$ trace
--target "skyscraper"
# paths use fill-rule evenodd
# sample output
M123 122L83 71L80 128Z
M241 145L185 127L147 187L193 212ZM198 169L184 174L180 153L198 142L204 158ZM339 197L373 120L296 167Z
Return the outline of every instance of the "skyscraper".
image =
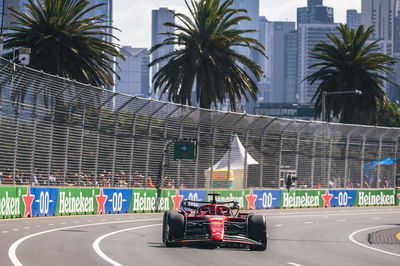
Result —
M333 8L329 7L323 6L323 1L321 0L308 0L308 5L307 7L297 8L297 23L300 24L332 24L334 21L333 12Z
M0 3L0 13L1 11L0 20L1 33L0 34L4 34L4 28L7 27L11 26L11 22L14 20L12 16L11 15L11 11L8 9L11 8L19 9L21 4L21 0L2 0Z
M151 44L153 46L161 43L169 36L163 35L163 33L172 32L174 29L171 27L163 25L168 22L171 23L175 23L174 15L175 11L174 10L170 10L166 8L161 8L157 10L152 10L152 33ZM153 52L151 56L151 60L156 59L168 54L174 50L174 46L164 46L159 49ZM159 69L163 67L166 62L162 62L153 66L151 69L151 77L153 77L155 73L157 73ZM166 95L162 96L159 92L156 94L153 93L152 97L158 99L167 100Z
M316 91L319 84L315 82L312 86L308 82L304 81L305 78L316 71L316 69L309 69L309 65L310 66L318 62L318 61L310 57L310 54L316 44L322 41L329 43L330 41L326 35L333 32L337 34L337 24L299 24L298 27L298 82L299 86L298 97L298 102L301 104L308 104L312 102L312 99Z
M103 25L112 27L113 25L113 0L86 0L89 1L89 7L94 5L103 4L103 6L101 6L93 10L87 14L87 17L99 16L100 15L104 16L103 21L104 19L104 21ZM113 41L111 37L106 35L105 39L106 41L111 42ZM107 28L107 33L112 35L112 28Z
M296 57L293 53L292 55L293 49L292 43L298 39L293 40L291 35L296 28L295 22L268 22L268 29L267 42L268 60L266 76L270 77L270 93L269 102L278 103L284 103L288 102L287 96L289 90L294 88L288 88L289 84L291 86L295 85L296 79L292 85L289 81L293 81L296 77L296 72L293 77L293 71L288 71L287 67L293 67L293 65L289 65L297 62L290 61L289 55Z
M353 9L349 10L347 10L347 19L346 23L349 27L353 29L357 29L361 24L361 13L358 13L357 10Z
M243 9L247 10L247 13L240 13L239 15L247 16L251 19L249 21L245 20L241 21L239 25L236 26L237 29L242 30L256 30L256 32L248 33L244 34L244 36L254 38L252 39L260 40L260 32L259 34L260 27L260 23L259 0L234 0L231 7L235 9ZM245 47L233 47L234 50L243 55L253 60L260 65L262 58L259 53L255 51ZM249 95L249 102L245 103L243 98L242 103L243 109L248 113L253 114L256 103Z
M379 44L380 46L380 52L384 53L390 56L395 56L395 50L397 45L395 42L396 36L399 33L394 31L397 27L395 24L396 20L396 16L399 15L400 0L362 0L362 4L361 23L367 27L374 26L375 31L371 36L370 40L380 40ZM384 87L385 92L392 100L396 100L396 94L398 89L385 82ZM393 79L396 77L392 77Z
M258 100L258 102L264 102L268 101L269 97L270 89L270 80L269 76L266 75L265 77L262 77L258 84L258 87L260 92L260 96ZM268 25L268 21L265 16L260 16L259 19L259 42L265 46L266 47L267 47ZM256 60L265 73L267 72L267 58L258 53L256 54L257 58Z
M117 71L121 79L116 81L116 91L126 94L131 95L143 97L149 97L149 70L148 65L150 59L146 48L133 48L129 46L123 46L120 50L121 54L125 57L125 60L118 58L119 68Z

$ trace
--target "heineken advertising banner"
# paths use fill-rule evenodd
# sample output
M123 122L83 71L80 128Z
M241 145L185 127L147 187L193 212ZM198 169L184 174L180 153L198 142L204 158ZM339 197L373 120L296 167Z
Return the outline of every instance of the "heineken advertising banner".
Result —
M293 190L289 192L285 190L266 190L258 189L236 190L186 190L167 189L163 190L151 189L88 188L63 188L27 187L0 187L0 218L30 217L78 214L93 214L139 212L162 212L168 210L179 210L183 199L189 199L195 201L208 201L212 199L207 193L219 193L217 201L224 202L237 201L242 209L302 208L319 207L382 206L400 205L400 189L342 190L338 189L302 190Z
M33 217L44 216L54 216L56 215L56 211L58 196L58 188L33 187L30 188L30 194L32 198L33 196L32 207L32 215Z
M244 190L208 190L207 193L218 193L221 195L217 197L217 201L222 202L227 202L232 201L239 202L239 205L241 209L246 209L247 207L247 200L245 200L245 194L246 194ZM208 196L208 201L212 200L212 196ZM246 190L249 191L251 190Z
M400 206L400 189L397 189L396 192L396 196L397 194L396 200L397 204L396 205Z
M253 189L255 190L247 190L246 196L247 204L248 209L269 209L280 208L282 190L259 190Z
M357 193L356 206L391 206L396 205L396 190L394 189L384 189L380 190L379 189L375 190L357 190Z
M32 217L32 211L31 209L33 197L30 195L30 191L25 187L0 187L0 218L28 217Z
M350 207L355 205L356 199L356 190L342 190L337 189L333 190L328 190L327 202L329 199L329 203L330 207Z
M104 209L105 213L111 214L112 213L127 213L130 211L129 209L131 201L132 193L132 189L120 189L108 188L104 188L103 191L103 196L106 197L105 202Z
M151 212L158 211L175 210L179 210L180 203L183 198L183 196L179 194L179 191L174 189L159 190L155 189L132 189L132 195L130 207L130 212Z
M284 190L281 196L281 208L301 208L320 207L329 206L329 190L293 190L289 192ZM328 197L325 196L328 195Z
M103 193L103 189L95 188L59 188L58 203L57 201L56 215L84 214L105 213L105 209L104 205L107 198Z

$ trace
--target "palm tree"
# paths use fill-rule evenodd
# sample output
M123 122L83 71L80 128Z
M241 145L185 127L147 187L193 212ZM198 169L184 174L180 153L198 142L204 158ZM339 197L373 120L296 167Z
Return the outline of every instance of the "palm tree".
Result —
M190 4L185 0L186 5L190 13L190 17L180 13L174 15L182 24L168 23L164 25L175 28L174 32L165 33L168 37L161 43L151 48L150 53L162 47L172 45L176 48L173 52L152 61L149 66L156 65L163 61L170 60L153 76L154 89L156 93L159 89L163 94L168 92L168 99L178 103L191 105L192 89L195 85L196 98L201 108L210 108L218 102L224 103L228 96L231 109L236 111L236 100L244 97L247 101L249 96L256 100L258 89L255 80L259 80L264 74L261 68L253 61L247 57L235 51L233 47L244 47L266 56L264 46L256 40L245 35L256 30L239 30L234 26L245 20L251 19L240 14L247 10L229 8L234 0L228 0L221 3L220 0L201 0L197 2L191 0Z
M379 40L369 42L369 38L374 30L372 26L365 30L364 26L360 26L357 30L351 29L346 25L341 24L337 28L339 33L339 37L333 33L326 35L333 43L319 42L312 51L311 57L320 61L309 68L319 68L316 72L307 77L306 80L311 84L316 82L320 82L317 90L313 98L315 101L316 117L320 115L322 111L322 92L347 91L359 90L363 95L351 94L340 94L330 95L326 97L326 114L325 121L329 121L331 113L343 123L375 124L378 110L380 106L386 105L387 99L383 90L385 82L391 83L389 77L393 67L397 60L389 56L379 52Z
M15 9L11 9L12 14L16 21L12 27L7 28L9 33L5 34L5 48L10 50L21 47L31 47L31 54L30 67L52 74L97 86L109 87L114 84L113 76L115 72L112 65L117 63L112 57L121 57L117 45L105 40L105 38L116 38L106 31L112 27L105 25L104 16L88 17L89 12L103 5L101 4L88 7L89 3L85 0L29 0L26 5L27 13Z

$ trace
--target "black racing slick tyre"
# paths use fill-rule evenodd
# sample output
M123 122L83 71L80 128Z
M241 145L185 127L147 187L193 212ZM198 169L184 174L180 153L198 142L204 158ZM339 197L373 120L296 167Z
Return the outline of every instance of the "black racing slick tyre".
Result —
M250 250L263 251L265 251L267 247L267 227L265 217L262 215L250 215L248 219L248 233L250 238L256 241L261 243L261 245L252 245L250 246Z
M184 225L184 216L181 214L175 211L167 211L164 213L163 220L162 238L164 245L165 243L166 247L170 247L179 246L173 241L176 239L182 238L184 235L185 226Z

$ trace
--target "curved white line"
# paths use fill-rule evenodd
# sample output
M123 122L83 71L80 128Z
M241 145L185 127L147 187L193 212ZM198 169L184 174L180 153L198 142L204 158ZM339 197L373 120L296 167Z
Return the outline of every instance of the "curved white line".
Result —
M99 246L100 242L104 239L112 235L120 233L127 231L145 228L150 227L163 225L161 224L151 224L153 225L148 225L135 227L121 230L109 233L102 236L101 236L94 241L92 246L95 252L103 259L111 264L115 266L121 266L123 265L115 261L106 255L104 253Z
M356 231L349 235L349 240L356 244L369 249L380 252L390 255L396 256L400 257L400 254L390 252L383 250L382 250L375 248L369 246L361 243L355 240L354 237L357 234L363 231L367 231L368 230L380 228L387 227L392 227L388 225L384 226L379 226L367 228Z
M19 239L13 243L10 247L8 251L8 256L12 263L16 266L22 266L21 262L19 260L16 255L16 250L21 243L26 240L30 238L38 236L44 234L62 230L75 228L92 226L109 224L122 223L137 222L148 221L161 220L159 219L141 219L139 220L129 220L121 221L105 222L88 224L71 226L53 229L44 231L29 235Z

